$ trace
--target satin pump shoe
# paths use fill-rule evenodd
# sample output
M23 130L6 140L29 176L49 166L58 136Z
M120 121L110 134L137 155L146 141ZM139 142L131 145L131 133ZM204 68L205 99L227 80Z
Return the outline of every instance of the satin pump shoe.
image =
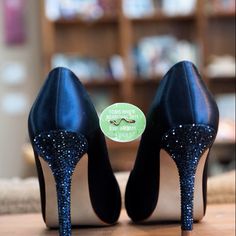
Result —
M98 117L91 101L84 87L75 75L69 70L65 68L56 68L50 72L30 111L28 122L30 139L33 147L37 168L40 187L42 212L43 218L47 226L51 228L59 227L60 236L67 236L71 235L71 225L75 226L82 225L110 225L116 223L120 214L121 204L120 190L111 168L104 136L101 131L99 125Z
M134 167L130 175L126 189L125 200L126 208L129 216L134 222L139 223L162 221L181 221L182 236L191 235L193 227L193 221L198 221L202 219L205 213L206 207L207 167L209 153L217 133L219 116L217 105L209 91L200 76L195 66L190 62L186 61L182 61L173 66L164 77L161 82L147 116L147 125L141 139Z

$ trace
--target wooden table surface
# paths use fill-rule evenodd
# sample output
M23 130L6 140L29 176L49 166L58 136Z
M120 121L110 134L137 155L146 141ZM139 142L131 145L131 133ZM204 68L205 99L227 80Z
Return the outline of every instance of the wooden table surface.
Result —
M130 222L126 214L125 210L122 210L121 216L118 224L114 226L99 228L87 228L73 229L72 235L87 236L155 236L180 236L180 227L176 224L167 224L145 225L135 225ZM209 205L207 211L205 218L199 223L194 225L195 233L192 235L197 236L235 236L235 204L228 204L226 205ZM43 222L40 214L20 214L16 215L4 215L0 216L0 236L39 236L58 235L57 230L47 230Z

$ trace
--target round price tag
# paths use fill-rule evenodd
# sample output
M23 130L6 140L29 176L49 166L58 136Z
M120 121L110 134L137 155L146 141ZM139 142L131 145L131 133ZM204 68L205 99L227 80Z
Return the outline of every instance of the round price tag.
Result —
M131 104L127 103L115 103L108 107L101 113L99 121L102 132L109 138L114 141L121 142L127 142L132 141L136 139L142 135L146 126L146 120L145 116L141 110L137 107Z

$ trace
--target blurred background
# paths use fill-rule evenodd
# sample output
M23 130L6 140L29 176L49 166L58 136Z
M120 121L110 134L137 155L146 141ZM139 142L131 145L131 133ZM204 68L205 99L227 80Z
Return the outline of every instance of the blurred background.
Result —
M229 0L112 0L0 0L0 178L21 177L27 177L36 175L32 150L28 143L27 118L32 103L49 70L57 66L65 66L74 71L85 85L92 98L98 113L113 102L129 102L138 106L146 113L157 89L159 82L163 75L176 62L184 59L193 61L198 67L205 81L216 98L220 111L220 126L216 142L211 153L209 175L216 175L226 171L235 169L235 0ZM108 140L109 153L114 171L129 171L132 167L138 144L138 140L130 143L116 143Z

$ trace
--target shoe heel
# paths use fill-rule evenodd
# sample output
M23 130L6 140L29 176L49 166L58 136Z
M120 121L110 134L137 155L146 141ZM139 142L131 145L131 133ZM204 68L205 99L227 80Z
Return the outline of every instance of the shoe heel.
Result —
M210 127L211 126L203 125L191 124L193 125L181 125L168 131L162 138L162 146L170 155L175 162L178 169L180 181L181 201L181 222L182 236L190 236L193 228L193 209L194 191L195 175L198 164L200 159L205 151L210 148L215 138L216 134L215 130Z
M88 145L86 139L83 135L72 132L66 131L48 131L40 134L33 138L33 143L34 147L38 155L44 159L48 164L53 174L55 180L57 193L58 214L59 224L59 228L60 236L71 236L71 212L70 214L71 197L70 193L71 187L71 181L74 169L82 156L87 152Z

